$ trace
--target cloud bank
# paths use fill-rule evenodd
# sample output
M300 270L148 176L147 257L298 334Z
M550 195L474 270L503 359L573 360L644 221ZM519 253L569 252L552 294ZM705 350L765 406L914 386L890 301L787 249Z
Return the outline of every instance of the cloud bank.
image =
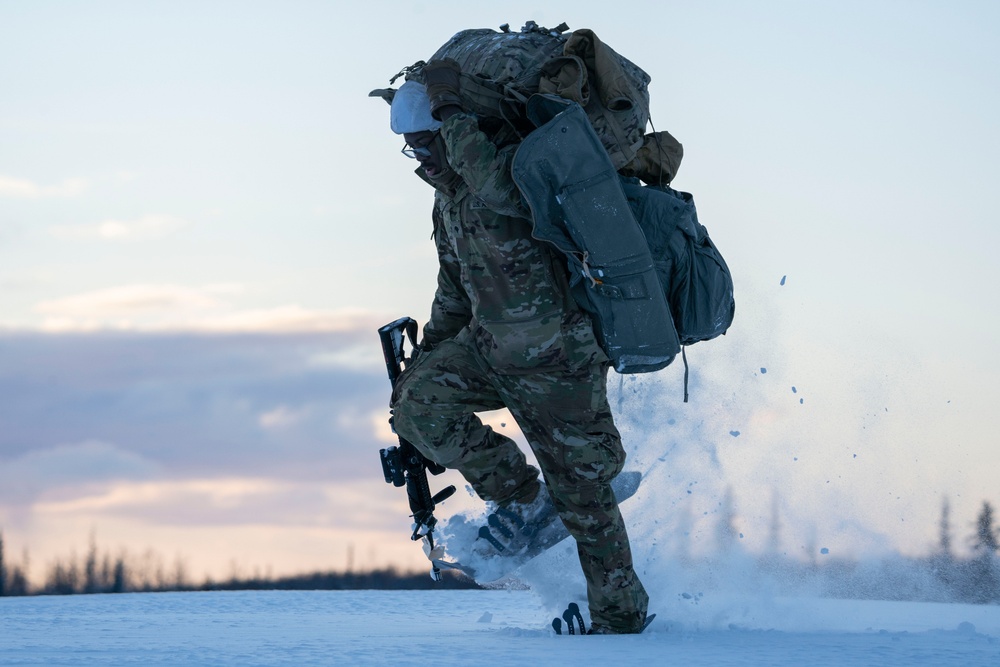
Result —
M88 184L86 180L78 178L66 179L57 185L40 185L30 180L11 177L0 175L0 198L37 199L52 197L69 197L81 194L87 189Z
M167 477L251 476L293 480L347 479L358 465L371 469L379 445L372 414L381 408L387 415L388 383L380 366L374 328L315 334L178 334L0 335L0 375L0 460L39 480L23 488L38 489L61 484L62 476L50 472L74 456L134 455ZM18 497L11 486L3 485L0 489L2 502L30 502L32 497Z
M287 304L266 308L240 308L235 303L245 292L243 285L236 283L223 283L195 286L166 283L138 283L93 290L39 302L34 305L33 311L42 317L40 330L53 333L120 331L156 333L268 333L343 332L355 329L373 329L385 322L368 311L359 309L321 310L309 309L296 304Z
M109 219L93 225L61 225L50 228L50 232L55 238L63 240L94 239L109 241L146 241L160 239L179 230L188 225L187 221L173 216L152 214L132 220L123 220Z

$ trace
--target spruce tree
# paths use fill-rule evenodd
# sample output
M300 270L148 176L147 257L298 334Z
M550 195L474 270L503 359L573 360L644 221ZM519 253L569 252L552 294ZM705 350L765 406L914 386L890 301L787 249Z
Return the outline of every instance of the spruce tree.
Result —
M6 580L7 578L4 557L4 547L2 530L0 533L0 597L6 596Z
M979 557L968 563L967 576L963 588L968 600L974 603L985 604L1000 601L1000 567L995 556L1000 544L994 524L993 507L985 500L976 522L976 533L973 539L973 546Z
M952 546L950 522L950 504L948 498L944 497L942 504L941 517L939 525L939 554L946 560L951 560L952 556Z
M720 505L719 515L715 529L716 547L720 554L724 554L730 552L737 543L737 538L739 532L735 525L736 517L736 512L731 488L728 488L724 498Z
M993 554L1000 550L1000 544L994 524L993 508L988 501L984 501L983 506L977 520L977 528L974 545L975 550L984 554Z
M781 531L780 500L778 492L776 489L772 491L771 512L771 516L768 540L768 549L771 555L776 556L781 550Z

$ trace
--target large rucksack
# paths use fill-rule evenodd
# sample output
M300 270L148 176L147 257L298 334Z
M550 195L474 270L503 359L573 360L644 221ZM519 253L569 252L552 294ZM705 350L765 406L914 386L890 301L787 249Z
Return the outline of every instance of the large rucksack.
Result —
M649 118L648 74L605 44L591 30L578 30L568 34L565 23L551 30L529 21L520 31L475 29L458 32L432 55L431 60L449 58L460 64L462 107L476 115L498 145L519 143L540 127L527 111L532 94L553 95L578 103L621 180L619 191L646 241L663 296L646 295L647 305L630 303L624 312L614 294L628 294L629 289L615 291L609 280L582 295L580 285L596 287L600 284L592 280L577 282L576 298L594 317L599 339L620 372L648 372L670 364L677 348L723 335L732 323L735 307L731 274L720 253L697 218L692 196L669 188L684 153L681 145L666 131L644 134ZM421 80L422 60L393 76ZM578 276L589 267L567 254L571 274ZM661 316L651 317L664 297L669 311L665 325ZM392 88L370 93L391 102ZM574 231L564 226L562 234ZM573 174L565 174L568 184ZM639 298L636 291L628 299Z
M554 94L580 104L617 170L624 175L638 177L649 184L668 185L676 173L683 155L682 146L666 131L644 133L650 119L648 86L651 80L647 73L603 42L589 28L569 32L565 22L550 30L529 20L518 32L513 32L506 23L499 29L472 29L460 31L435 51L430 60L449 58L456 61L462 70L460 92L464 108L479 118L481 128L489 134L498 146L518 143L535 128L526 115L526 100L535 93ZM389 81L391 86L400 77L422 81L424 60L404 68ZM390 88L372 90L369 95L391 102L396 89Z
M569 32L565 23L554 29L543 28L530 20L519 32L512 32L506 24L498 31L490 29L471 29L458 32L431 56L431 61L448 58L456 61L462 69L461 96L464 108L482 119L497 119L509 134L511 143L519 141L535 127L526 119L525 104L529 96L538 92L555 94L578 103L582 106L617 170L632 161L646 140L645 129L649 120L649 75L605 44L589 28ZM400 72L408 79L422 80L422 60Z

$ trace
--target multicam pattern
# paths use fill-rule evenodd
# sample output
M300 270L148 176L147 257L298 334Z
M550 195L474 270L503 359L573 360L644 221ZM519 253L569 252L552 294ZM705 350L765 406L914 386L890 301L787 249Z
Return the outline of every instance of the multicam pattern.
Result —
M546 246L533 239L529 214L509 174L513 149L497 150L478 130L475 118L463 114L451 117L442 128L451 166L465 181L454 198L438 193L434 212L435 235L440 261L439 279L430 321L424 330L424 345L429 347L454 336L468 324L473 342L493 371L500 373L536 372L541 369L572 368L607 361L593 334L589 318L577 308L569 294L564 260Z
M512 32L505 33L487 29L472 29L459 32L437 50L430 60L449 58L458 62L465 74L488 80L499 85L511 85L518 89L527 90L537 89L541 66L550 59L562 53L566 39L565 35L552 35L544 31Z
M527 97L536 92L553 92L551 85L547 86L545 79L550 76L558 78L556 71L542 71L560 56L579 56L587 70L577 94L567 96L583 106L617 170L628 164L642 145L649 114L648 74L605 44L590 30L585 29L566 34L526 26L521 32L498 32L487 28L460 31L434 53L430 60L449 58L459 63L463 73L461 95L464 107L482 117L491 116L512 121ZM624 98L617 94L623 85L629 90ZM422 78L418 67L411 75L415 78ZM521 127L522 132L530 131L531 127ZM630 104L621 106L626 98Z
M638 631L645 617L648 597L634 571L628 537L609 483L622 469L626 457L606 397L607 359L596 341L590 321L567 293L566 269L553 251L531 237L531 225L508 171L512 153L494 148L471 116L460 114L446 120L442 130L452 167L464 183L437 194L434 215L440 270L431 319L424 329L423 350L395 385L393 406L395 430L433 461L460 471L481 498L501 505L532 500L538 491L537 473L514 442L489 428L473 413L507 407L514 416L532 447L559 515L577 541L581 564L587 579L592 623L620 632Z

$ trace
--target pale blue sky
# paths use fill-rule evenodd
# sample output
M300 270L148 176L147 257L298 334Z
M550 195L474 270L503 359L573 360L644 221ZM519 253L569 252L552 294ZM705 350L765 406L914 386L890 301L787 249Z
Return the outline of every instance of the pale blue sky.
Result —
M92 527L109 542L181 553L206 568L229 562L233 544L252 541L277 569L342 563L344 539L384 554L413 547L393 533L309 532L344 521L338 507L348 495L329 457L352 462L352 492L390 503L374 454L386 396L372 327L404 314L426 320L434 282L428 188L415 178L388 126L387 106L366 94L464 28L537 23L591 29L650 73L653 123L676 134L687 152L674 187L689 191L737 278L737 320L729 337L691 349L699 390L689 406L678 405L679 369L626 382L619 417L641 462L663 426L637 406L657 405L702 444L677 473L733 489L749 524L768 515L772 488L781 488L793 522L865 549L880 541L916 552L930 542L941 496L952 496L958 533L986 498L1000 503L992 419L1000 361L997 349L998 218L993 193L1000 152L1000 6L992 2L657 2L618 16L599 2L368 2L345 11L337 2L0 2L0 332L0 476L21 478L20 496L0 486L0 523L10 543L50 555L81 544ZM231 543L182 547L197 530L162 517L162 505L184 496L200 507L216 507ZM240 528L232 507L258 508L249 498L275 498L266 527L316 554L305 562ZM213 479L236 495L206 501ZM289 491L300 485L316 490L308 501ZM92 462L53 473L61 460Z

